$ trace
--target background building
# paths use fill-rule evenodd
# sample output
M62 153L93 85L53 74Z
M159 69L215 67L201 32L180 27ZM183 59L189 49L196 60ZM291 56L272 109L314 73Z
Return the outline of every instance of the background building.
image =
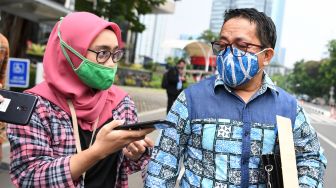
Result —
M161 48L165 33L167 22L167 14L173 14L175 11L175 0L167 0L165 4L155 8L152 14L148 14L146 15L140 16L140 20L147 28L141 33L136 33L135 47L134 62L136 63L145 64L149 62L156 62L163 63L165 58Z
M286 49L282 47L281 43L282 39L283 22L285 5L286 0L274 0L273 5L273 7L271 17L274 22L276 26L277 32L277 40L275 48L275 52L276 52L272 60L272 63L276 63L284 66L285 65L285 61Z
M152 15L148 15L142 16L140 18L141 22L146 25L146 30L141 33L138 34L137 37L135 55L135 63L139 63L144 64L148 62L163 62L164 60L164 55L161 51L161 47L165 32L167 19L166 15L150 14Z

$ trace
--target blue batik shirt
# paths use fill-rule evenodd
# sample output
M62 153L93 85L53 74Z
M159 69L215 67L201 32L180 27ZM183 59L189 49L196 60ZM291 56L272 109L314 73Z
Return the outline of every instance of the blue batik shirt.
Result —
M275 141L277 133L275 115L282 115L292 120L295 151L300 187L323 187L323 177L327 162L315 131L311 125L302 107L298 105L293 97L274 85L270 78L265 73L262 86L256 94L246 103L228 87L226 87L218 75L204 80L190 87L181 93L173 105L166 119L175 123L176 127L163 130L158 138L157 142L152 154L152 158L149 164L145 186L154 188L165 187L174 188L180 169L180 161L186 167L179 185L184 188L197 187L214 187L219 188L234 187L265 187L266 176L262 169L260 158L261 154L278 153ZM247 179L242 178L243 174Z

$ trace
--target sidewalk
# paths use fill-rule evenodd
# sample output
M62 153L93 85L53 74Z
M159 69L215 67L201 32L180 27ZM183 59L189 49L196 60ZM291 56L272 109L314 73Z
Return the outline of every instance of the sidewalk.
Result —
M153 111L158 110L162 111L166 108L167 98L165 90L159 89L145 88L131 87L121 86L121 88L128 92L131 97L135 103L136 106L138 111L138 115L149 113ZM8 165L9 163L9 154L10 152L9 143L4 143L3 146L3 164L0 165L0 176L1 188L14 188L10 181Z
M332 118L336 119L336 117L334 116L332 116L331 107L327 105L318 105L311 103L307 102L297 101L303 106L305 106L316 113Z
M161 89L146 88L132 87L122 86L121 88L128 92L135 103L136 106L139 114L140 113L155 110L155 109L166 108L167 102L167 95L165 90Z

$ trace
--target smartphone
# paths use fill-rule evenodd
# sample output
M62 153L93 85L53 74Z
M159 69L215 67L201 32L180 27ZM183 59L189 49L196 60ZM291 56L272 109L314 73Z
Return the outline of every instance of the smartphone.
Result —
M172 122L165 120L163 120L159 119L161 120L156 120L141 122L136 123L132 124L129 124L121 125L115 128L114 130L137 130L149 128L162 129L170 128L175 126L176 125Z
M0 104L0 121L15 124L25 125L29 123L32 114L35 108L36 103L37 101L37 97L33 95L29 94L11 91L5 90L0 89L0 93L4 98L4 102L3 100Z

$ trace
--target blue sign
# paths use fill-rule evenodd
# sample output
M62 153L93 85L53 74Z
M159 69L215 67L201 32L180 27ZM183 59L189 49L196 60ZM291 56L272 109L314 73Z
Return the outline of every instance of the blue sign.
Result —
M8 67L8 81L7 83L9 87L16 87L27 88L29 84L29 74L30 60L28 59L13 58L9 58Z

